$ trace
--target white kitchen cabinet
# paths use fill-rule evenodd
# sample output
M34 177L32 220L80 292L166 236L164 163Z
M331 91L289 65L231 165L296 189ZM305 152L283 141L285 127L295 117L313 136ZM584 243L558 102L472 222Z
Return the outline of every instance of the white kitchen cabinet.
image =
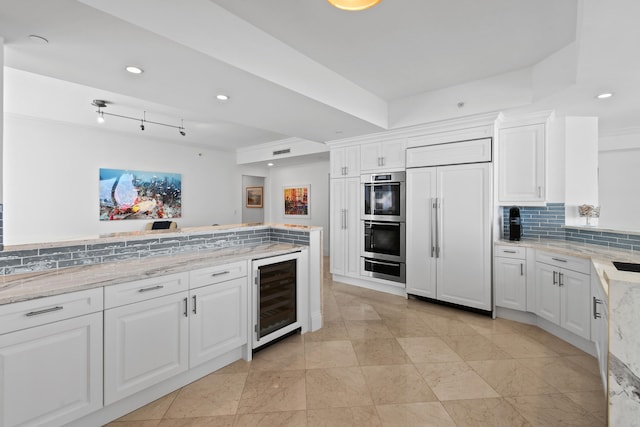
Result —
M154 292L163 292L173 284L173 289L182 289L185 283L188 287L188 275L184 273L164 277L105 287L105 300L108 293L117 293L118 289L133 288L139 289L131 296L142 294L148 296L145 300L127 304L126 300L119 301L124 305L106 309L104 313L104 343L105 347L104 362L104 400L107 405L126 397L187 370L189 365L189 295L186 289L167 295L154 297ZM154 284L155 280L169 285Z
M330 149L330 156L331 178L358 177L360 174L360 146L358 145Z
M360 148L360 160L361 158L360 169L361 172L373 172L389 170L404 170L405 166L405 161L406 139L400 139L387 141L368 143L362 144Z
M592 295L591 306L591 339L595 344L600 374L605 395L607 391L608 377L608 356L609 352L608 341L609 334L608 327L608 299L600 282L600 278L596 272L592 269L591 280L591 291Z
M589 264L587 260L551 254L538 251L536 255L536 314L541 317L560 326L569 331L586 339L590 339L591 335L590 314L590 302L591 290L589 268ZM568 268L573 266L576 270Z
M407 293L480 309L491 310L491 166L488 162L471 164L411 169L407 170L407 231Z
M499 129L498 148L498 200L501 205L528 205L543 204L546 199L546 165L545 161L546 127L544 123L526 125Z
M61 426L101 408L103 398L102 365L103 357L102 332L103 328L102 311L102 295L101 288L0 306L0 317L5 325L10 322L17 331L0 335L0 426L4 427L29 425L34 426ZM31 327L34 322L40 326Z
M526 311L527 280L526 279L526 248L511 246L496 246L495 250L494 265L494 280L496 296L496 306L522 311Z
M360 246L363 233L361 229L360 210L361 189L360 178L330 179L330 269L333 274L357 277L360 272Z
M248 306L248 288L247 277L238 278L197 288L190 291L190 302L189 333L190 339L189 364L191 368L221 355L227 352L247 344Z

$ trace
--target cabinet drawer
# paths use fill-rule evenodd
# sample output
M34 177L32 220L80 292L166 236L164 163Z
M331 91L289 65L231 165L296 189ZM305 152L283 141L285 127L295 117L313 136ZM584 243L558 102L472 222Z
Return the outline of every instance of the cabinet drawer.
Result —
M499 257L521 259L526 259L526 247L510 246L495 246L494 256Z
M247 261L241 261L235 263L219 265L208 268L192 271L189 273L190 287L192 289L204 286L222 282L237 278L247 276Z
M548 264L561 268L564 268L586 274L590 274L590 260L583 258L578 258L564 255L541 251L536 251L536 261L542 262Z
M103 310L103 292L101 287L87 290L75 292L4 305L0 306L0 334L33 327L79 316Z
M409 148L406 153L406 168L472 163L483 162L490 162L492 158L492 138L486 138L484 139L440 144L421 147Z
M188 273L184 272L146 279L104 287L104 299L105 309L111 308L179 292L188 290Z

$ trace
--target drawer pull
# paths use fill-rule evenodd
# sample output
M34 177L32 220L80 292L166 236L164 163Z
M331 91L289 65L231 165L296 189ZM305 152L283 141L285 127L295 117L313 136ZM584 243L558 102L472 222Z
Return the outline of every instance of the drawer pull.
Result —
M146 288L142 288L138 290L139 293L143 293L149 291L158 290L164 288L164 286L162 285L159 285L155 286Z
M35 311L34 311L24 314L28 317L34 316L47 313L58 311L63 309L63 306L56 306L51 308Z
M229 270L225 270L227 271L223 271L214 273L211 274L211 277L215 277L227 274L231 273L230 272Z
M562 259L553 257L552 260L565 263L568 262L566 259Z
M553 285L556 285L558 283L557 280L557 274L559 274L555 271L553 271Z
M593 318L596 319L601 318L601 314L597 312L597 304L602 304L602 300L599 299L594 296L593 299Z
M504 253L512 253L514 254L518 252L515 250L503 250Z

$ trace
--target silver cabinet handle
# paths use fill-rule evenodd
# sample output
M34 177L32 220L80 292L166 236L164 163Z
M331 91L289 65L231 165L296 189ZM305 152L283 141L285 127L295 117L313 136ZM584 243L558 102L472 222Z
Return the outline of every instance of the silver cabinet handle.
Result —
M436 253L436 258L440 257L439 233L439 211L441 207L441 203L438 198L435 198L435 204L436 208L435 217L435 225L436 231L435 235Z
M142 293L150 291L158 290L164 288L164 286L162 285L159 285L155 286L146 288L142 288L137 291L140 293Z
M36 311L29 312L24 315L28 317L29 317L38 315L52 312L59 311L63 309L63 306L57 306L53 307Z
M602 304L602 300L599 299L594 296L593 299L593 318L596 319L601 318L601 314L597 312L597 304Z
M186 296L183 301L184 301L184 317L188 317L188 299Z
M518 252L515 250L503 250L504 253L512 253L514 254Z
M192 311L194 315L197 314L197 296L195 295L193 295L193 309Z
M399 263L390 262L386 262L369 259L366 259L366 262L374 264L390 266L398 267Z
M553 271L553 285L556 285L557 283L557 274L559 274L555 271Z
M541 195L541 186L539 186L537 188L538 192L538 196L539 198L543 197Z
M216 272L211 274L211 277L215 277L227 274L231 273L230 272L229 270L224 270L226 271Z
M431 197L430 201L432 214L430 227L431 229L430 235L431 251L431 258L435 257L434 256L435 250L435 245L434 241L435 237L435 206L436 208L435 199Z
M523 270L523 263L520 263L521 276L522 276L524 275Z
M563 280L564 273L563 275L563 273L559 273L559 280L558 282L559 286L563 286L564 285Z
M563 262L564 263L569 262L565 259L562 259L553 257L552 260L559 262Z

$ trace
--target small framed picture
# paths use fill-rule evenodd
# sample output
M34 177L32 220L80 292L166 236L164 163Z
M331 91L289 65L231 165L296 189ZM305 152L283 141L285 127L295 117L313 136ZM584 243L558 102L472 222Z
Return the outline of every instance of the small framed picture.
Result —
M310 185L300 185L298 186L292 186L284 187L283 191L284 205L284 216L289 217L310 218Z
M263 189L262 185L257 187L246 187L246 208L263 208Z

